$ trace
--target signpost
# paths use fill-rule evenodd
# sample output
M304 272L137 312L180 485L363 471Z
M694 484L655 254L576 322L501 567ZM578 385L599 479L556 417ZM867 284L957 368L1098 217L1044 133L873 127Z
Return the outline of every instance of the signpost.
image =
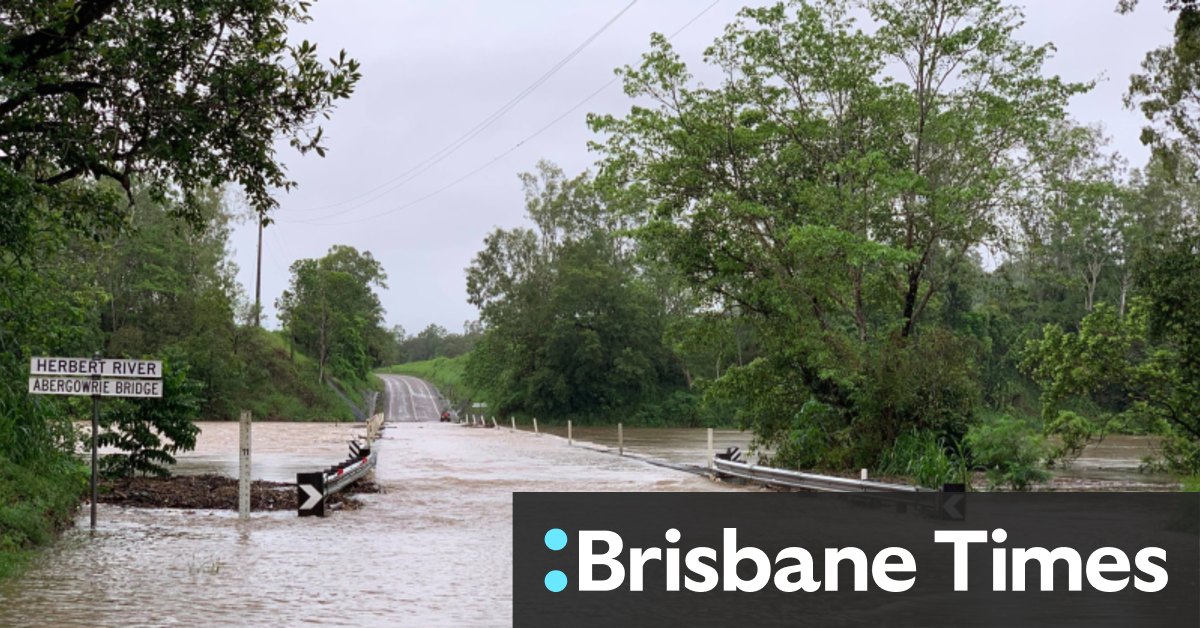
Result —
M149 360L103 359L97 353L91 358L34 357L30 361L29 394L91 396L93 401L91 444L91 477L90 484L91 496L90 519L91 528L95 530L97 519L97 442L100 398L105 396L116 397L162 398L162 362Z

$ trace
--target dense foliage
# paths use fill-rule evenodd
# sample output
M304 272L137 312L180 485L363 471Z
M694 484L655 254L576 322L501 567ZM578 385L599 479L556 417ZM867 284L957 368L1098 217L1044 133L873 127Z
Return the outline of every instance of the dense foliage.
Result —
M330 374L356 379L366 378L372 367L380 365L383 358L395 352L388 346L397 340L382 329L383 309L374 288L386 289L386 273L369 252L360 252L350 246L338 245L331 248L327 255L319 259L303 259L293 262L291 284L276 302L281 323L293 342L314 357L318 366L318 382L325 383Z
M480 307L485 333L469 357L466 374L472 388L498 408L555 417L626 418L664 415L734 421L753 431L777 464L834 469L872 467L934 485L980 469L996 484L1025 489L1045 478L1044 465L1065 465L1112 430L1159 434L1166 464L1181 472L1200 469L1197 393L1197 224L1195 4L1167 4L1179 17L1174 45L1150 54L1128 97L1147 114L1154 156L1143 168L1129 168L1100 129L1078 125L1065 114L1067 99L1090 88L1046 73L1052 45L1029 45L1016 38L1021 12L996 0L872 0L865 3L795 1L744 10L703 57L723 78L718 84L699 85L665 37L655 35L640 65L619 70L635 104L626 115L591 116L601 171L571 179L547 164L523 178L531 227L495 230L466 272L470 302Z
M613 216L587 176L567 179L557 167L542 162L536 175L525 175L526 205L535 228L497 229L487 237L484 247L467 270L469 300L479 308L486 332L471 354L466 373L475 387L484 390L499 412L520 412L553 417L587 414L607 415L656 398L682 379L665 345L662 306L645 282L638 278L629 248L610 220Z
M227 217L218 192L228 183L238 184L262 221L273 206L270 189L291 186L276 151L276 139L285 138L299 151L324 152L317 120L350 94L359 76L356 62L342 54L322 63L312 43L288 41L288 26L308 20L308 1L156 0L126 4L115 0L69 0L61 2L5 3L0 9L0 262L0 504L0 571L10 551L43 541L68 517L82 488L72 419L88 416L82 401L28 395L25 382L31 355L162 357L170 373L171 401L114 402L105 423L115 429L105 438L128 449L129 457L111 465L121 472L156 473L174 450L191 446L194 416L228 416L273 351L260 332L239 323L240 302L226 258Z

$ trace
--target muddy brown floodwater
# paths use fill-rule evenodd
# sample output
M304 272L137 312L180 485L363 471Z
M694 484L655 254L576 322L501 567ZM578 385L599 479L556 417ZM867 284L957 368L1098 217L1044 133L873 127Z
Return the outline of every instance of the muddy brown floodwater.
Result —
M384 435L376 480L387 493L359 497L367 504L359 511L332 513L328 518L298 518L294 512L255 513L250 522L240 525L234 512L142 509L100 505L98 531L88 532L86 515L21 578L0 583L0 626L93 626L234 625L485 626L512 624L512 492L517 491L683 491L728 489L703 478L580 448L569 448L561 438L445 424L411 422L390 424ZM346 441L362 430L355 424L255 423L252 461L256 479L293 480L297 471L313 470L344 458ZM178 472L236 474L237 424L203 422L197 450L181 458Z
M576 428L573 436L585 446L567 447L564 427L543 428L543 435L429 422L392 422L384 433L377 479L385 493L360 496L364 509L299 520L293 511L256 513L243 525L232 511L158 510L99 505L99 530L89 533L86 515L23 576L0 584L0 626L52 625L94 626L229 625L489 626L512 624L512 493L516 491L683 491L738 490L703 478L592 450L617 447L615 427ZM297 472L315 470L345 457L346 442L363 431L359 424L255 423L252 472L256 479L293 481ZM1137 464L1152 451L1152 442L1140 437L1113 436L1087 450L1067 471L1058 472L1055 488L1136 490L1171 489L1171 477L1139 474ZM628 451L681 464L705 464L706 430L627 428L624 441ZM234 423L203 423L196 450L181 457L176 472L237 474L238 426ZM733 445L748 450L749 434L718 429L713 440L717 451Z

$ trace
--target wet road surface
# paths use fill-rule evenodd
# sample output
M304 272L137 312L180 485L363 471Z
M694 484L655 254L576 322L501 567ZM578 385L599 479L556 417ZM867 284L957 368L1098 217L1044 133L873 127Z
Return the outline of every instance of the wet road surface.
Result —
M409 375L379 375L387 387L387 420L396 422L405 421L437 421L441 411L441 397L433 386L422 380Z
M410 383L399 387L417 398L388 400L397 418L384 432L377 478L386 493L361 496L367 507L353 512L335 512L326 518L299 518L292 512L256 513L248 523L239 523L234 512L132 509L100 504L98 532L88 533L86 513L22 578L0 583L0 626L323 625L384 626L502 626L511 624L512 498L513 491L700 491L729 489L699 477L576 447L555 436L402 419L426 417L420 397L433 391ZM255 425L255 477L294 480L294 470L313 470L345 457L345 441L362 429L356 424L275 423ZM196 451L181 457L181 472L232 471L236 468L237 424L203 423Z

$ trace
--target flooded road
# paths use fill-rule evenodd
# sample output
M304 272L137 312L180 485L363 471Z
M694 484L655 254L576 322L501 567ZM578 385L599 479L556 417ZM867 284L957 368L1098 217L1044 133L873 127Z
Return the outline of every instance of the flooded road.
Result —
M419 378L402 375L381 374L377 376L385 383L387 394L387 419L396 422L405 421L437 420L440 414L442 398L437 389Z
M366 505L362 510L334 512L328 518L298 518L294 512L255 513L248 523L239 523L234 512L135 509L100 504L98 532L89 534L85 509L76 523L22 578L0 583L0 626L325 625L384 626L510 626L512 613L512 493L518 491L699 491L739 489L594 449L616 449L616 429L609 427L575 428L574 436L581 446L569 447L562 427L543 428L541 435L505 429L483 429L436 422L438 394L417 379L389 377L389 424L382 441L377 481L386 492L358 496ZM345 457L347 441L363 432L362 424L255 423L252 472L256 479L294 481L296 472L315 470ZM1137 480L1153 487L1161 478L1136 474L1136 466L1152 445L1140 437L1113 436L1091 448L1063 474L1087 487L1108 482L1128 487ZM628 452L697 467L705 463L706 437L704 429L625 429L625 445ZM196 450L180 457L176 472L237 474L237 423L202 423ZM732 430L716 430L714 445L718 452L732 445L748 450L750 435Z
M98 532L89 534L86 515L21 578L0 584L0 626L298 625L411 626L499 626L512 624L512 492L517 491L684 491L729 489L701 478L574 446L554 436L426 422L392 422L384 433L377 479L386 493L360 496L366 508L333 513L328 518L298 518L294 512L255 513L250 522L240 525L234 512L132 509L100 504ZM297 470L312 470L345 457L345 441L362 429L358 424L264 423L254 425L254 476L261 479L292 480ZM197 450L181 458L179 472L236 472L237 424L203 422Z

